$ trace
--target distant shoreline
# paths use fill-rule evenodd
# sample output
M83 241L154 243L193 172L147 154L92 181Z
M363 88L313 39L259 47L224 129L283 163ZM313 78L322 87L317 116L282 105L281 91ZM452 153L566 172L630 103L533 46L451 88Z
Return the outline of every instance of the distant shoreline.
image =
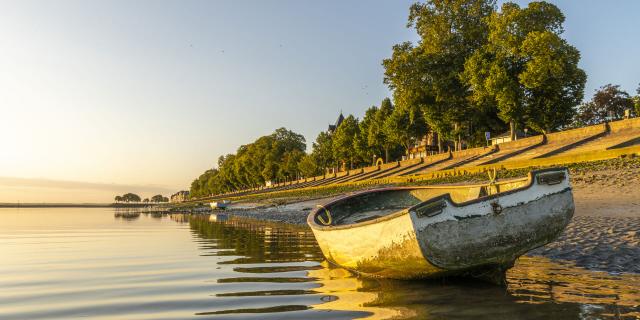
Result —
M155 204L146 204L142 203L138 204L112 203L0 203L0 208L139 208L151 206L157 206L165 203Z

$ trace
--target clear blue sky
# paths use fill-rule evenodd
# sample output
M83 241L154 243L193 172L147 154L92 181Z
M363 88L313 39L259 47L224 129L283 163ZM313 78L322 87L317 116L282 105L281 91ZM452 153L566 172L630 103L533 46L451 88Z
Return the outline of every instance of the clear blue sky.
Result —
M68 201L84 184L89 191L81 198L87 201L109 201L114 190L129 189L143 193L168 192L188 187L192 179L215 163L219 155L232 152L239 146L283 126L303 134L309 143L336 118L340 110L361 117L365 109L390 94L382 82L381 60L389 56L392 44L416 39L414 32L405 28L410 1L139 1L15 1L0 3L0 136L4 139L0 161L0 201ZM640 46L638 40L640 1L581 1L554 1L566 15L565 38L582 52L581 66L589 74L585 98L590 97L594 89L607 83L619 84L631 94L640 83ZM49 188L36 199L31 188ZM50 191L59 180L70 181L59 184L62 190ZM42 199L42 194L52 194L50 198Z

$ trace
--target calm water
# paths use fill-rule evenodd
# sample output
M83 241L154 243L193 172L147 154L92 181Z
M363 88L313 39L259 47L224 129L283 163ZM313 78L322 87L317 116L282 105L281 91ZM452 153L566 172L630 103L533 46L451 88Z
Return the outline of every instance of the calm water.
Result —
M208 216L191 218L181 215L134 215L116 216L112 209L0 209L0 319L66 319L79 318L104 319L348 319L356 318L475 319L561 319L640 318L640 275L616 275L594 272L540 258L522 258L509 274L509 285L507 289L476 282L462 281L387 281L358 278L341 269L326 264L309 229L241 219L216 221Z

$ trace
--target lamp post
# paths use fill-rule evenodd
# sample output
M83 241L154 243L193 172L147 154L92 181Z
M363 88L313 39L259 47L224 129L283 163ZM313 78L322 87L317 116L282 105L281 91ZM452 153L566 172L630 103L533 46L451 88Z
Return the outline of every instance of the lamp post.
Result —
M524 135L525 133L524 137L526 138L527 137L528 129L529 128L524 128Z

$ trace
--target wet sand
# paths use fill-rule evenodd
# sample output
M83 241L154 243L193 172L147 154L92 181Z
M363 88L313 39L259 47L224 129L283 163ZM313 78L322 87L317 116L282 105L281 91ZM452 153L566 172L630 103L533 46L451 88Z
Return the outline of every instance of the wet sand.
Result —
M572 173L572 182L576 207L574 218L565 231L557 240L541 248L532 251L527 255L548 257L552 259L569 261L581 267L615 273L640 273L640 168L616 168ZM234 214L266 220L305 225L308 212L319 203L327 201L331 198L325 198L300 202L277 206L261 207L257 204L243 204L229 211Z
M573 219L563 234L554 242L530 252L529 255L539 255L554 259L572 261L578 266L594 270L599 270L617 273L623 272L640 273L640 168L621 168L619 169L609 169L572 174L572 181L576 211Z

